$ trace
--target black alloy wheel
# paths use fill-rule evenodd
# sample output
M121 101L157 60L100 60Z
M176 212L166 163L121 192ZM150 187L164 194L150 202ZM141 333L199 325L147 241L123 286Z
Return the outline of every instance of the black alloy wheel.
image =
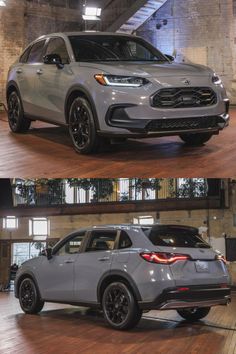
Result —
M104 316L107 321L113 328L121 330L130 329L137 325L142 316L142 312L139 308L137 303L132 293L129 288L126 284L120 282L116 282L111 284L105 289L102 302Z
M36 287L34 281L30 278L26 278L20 283L19 294L19 298L21 307L24 312L28 314L34 314L40 312L44 305L44 303L40 298Z
M68 123L69 127L69 131L75 150L83 154L89 154L98 151L101 140L97 135L96 131L96 127L93 113L89 103L85 98L77 97L72 103L69 114L69 121Z
M31 123L31 120L25 117L24 114L23 108L20 97L19 96L16 91L15 91L10 94L10 95L8 99L8 119L9 125L11 129L14 133L24 133L28 131L30 127Z
M198 321L199 320L207 316L210 311L211 307L204 307L202 308L190 308L177 310L178 314L183 318L190 322Z

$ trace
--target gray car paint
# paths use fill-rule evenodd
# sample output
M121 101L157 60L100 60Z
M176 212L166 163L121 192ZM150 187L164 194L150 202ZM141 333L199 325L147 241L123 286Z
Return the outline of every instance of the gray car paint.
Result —
M143 302L152 302L166 289L178 286L225 284L230 282L227 268L223 262L215 259L216 253L213 249L191 248L175 248L159 246L154 246L151 242L144 234L140 227L132 226L106 226L105 230L120 230L125 229L132 242L132 247L125 249L118 249L111 251L81 252L77 254L61 256L55 255L49 260L44 256L40 256L26 262L22 265L17 273L16 280L16 287L23 274L31 274L38 285L39 290L43 299L50 301L88 303L94 303L98 302L98 288L101 279L110 272L122 274L129 277L136 286ZM144 251L155 252L179 253L190 255L194 261L180 261L170 265L155 264L144 261L139 254ZM209 269L209 273L197 273L195 263L200 260L204 260L208 263Z
M160 64L154 63L147 64L142 62L96 63L76 62L68 36L73 35L89 35L89 33L77 32L73 33L59 33L43 36L34 42L39 40L60 37L64 39L70 59L70 63L60 70L55 66L41 63L31 64L23 64L18 61L9 69L8 84L14 83L18 86L21 96L25 113L30 116L60 124L66 124L65 107L67 94L74 87L79 86L89 93L96 109L100 131L104 133L126 134L132 136L132 132L127 129L108 126L104 119L109 107L114 104L132 104L136 106L125 109L131 119L153 119L184 118L221 115L225 113L225 100L227 95L223 84L217 86L211 82L214 72L210 69L201 65L169 63ZM176 109L158 109L150 105L150 97L161 88L172 87L183 87L183 83L187 78L193 87L203 86L210 87L217 93L218 100L217 104L208 107ZM139 88L102 86L94 79L94 75L100 73L107 74L137 76L148 78L150 83ZM111 33L91 33L98 36L104 35L119 36L119 34ZM225 117L225 126L227 126L229 117Z

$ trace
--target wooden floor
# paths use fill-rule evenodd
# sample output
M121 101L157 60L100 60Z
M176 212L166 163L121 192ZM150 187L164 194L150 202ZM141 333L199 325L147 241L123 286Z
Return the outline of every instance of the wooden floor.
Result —
M13 353L20 354L42 354L55 353L59 354L90 353L114 354L127 353L135 354L139 353L202 354L236 354L236 292L231 303L228 307L215 307L205 320L192 324L182 321L175 311L153 311L145 314L137 327L131 331L125 332L115 331L108 327L100 314L90 310L63 305L47 304L40 315L25 315L21 310L17 301L11 293L0 293L0 312L1 316L0 327L0 354L7 354Z
M0 177L96 177L100 178L113 177L200 177L228 178L236 176L236 108L231 110L231 122L230 127L226 129L204 146L200 147L188 147L183 144L178 137L168 137L129 141L125 144L112 146L109 151L89 156L81 156L74 151L66 129L53 126L38 122L32 124L33 128L26 135L17 135L9 132L6 115L0 113Z

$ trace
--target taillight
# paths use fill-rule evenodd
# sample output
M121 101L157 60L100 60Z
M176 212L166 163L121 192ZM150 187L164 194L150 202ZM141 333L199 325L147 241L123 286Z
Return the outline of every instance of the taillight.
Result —
M223 255L216 255L215 259L218 260L224 261L222 262L225 264L227 264L227 261Z
M177 261L185 261L190 259L190 257L191 256L182 254L166 253L147 252L143 252L139 255L145 260L152 263L163 264L171 264Z

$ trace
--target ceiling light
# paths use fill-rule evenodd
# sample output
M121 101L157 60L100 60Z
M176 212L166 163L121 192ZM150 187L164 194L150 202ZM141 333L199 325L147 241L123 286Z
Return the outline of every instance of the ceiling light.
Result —
M0 6L6 6L5 0L0 0Z
M85 7L83 16L82 16L84 20L91 20L96 21L100 20L102 10L101 8L93 7Z

